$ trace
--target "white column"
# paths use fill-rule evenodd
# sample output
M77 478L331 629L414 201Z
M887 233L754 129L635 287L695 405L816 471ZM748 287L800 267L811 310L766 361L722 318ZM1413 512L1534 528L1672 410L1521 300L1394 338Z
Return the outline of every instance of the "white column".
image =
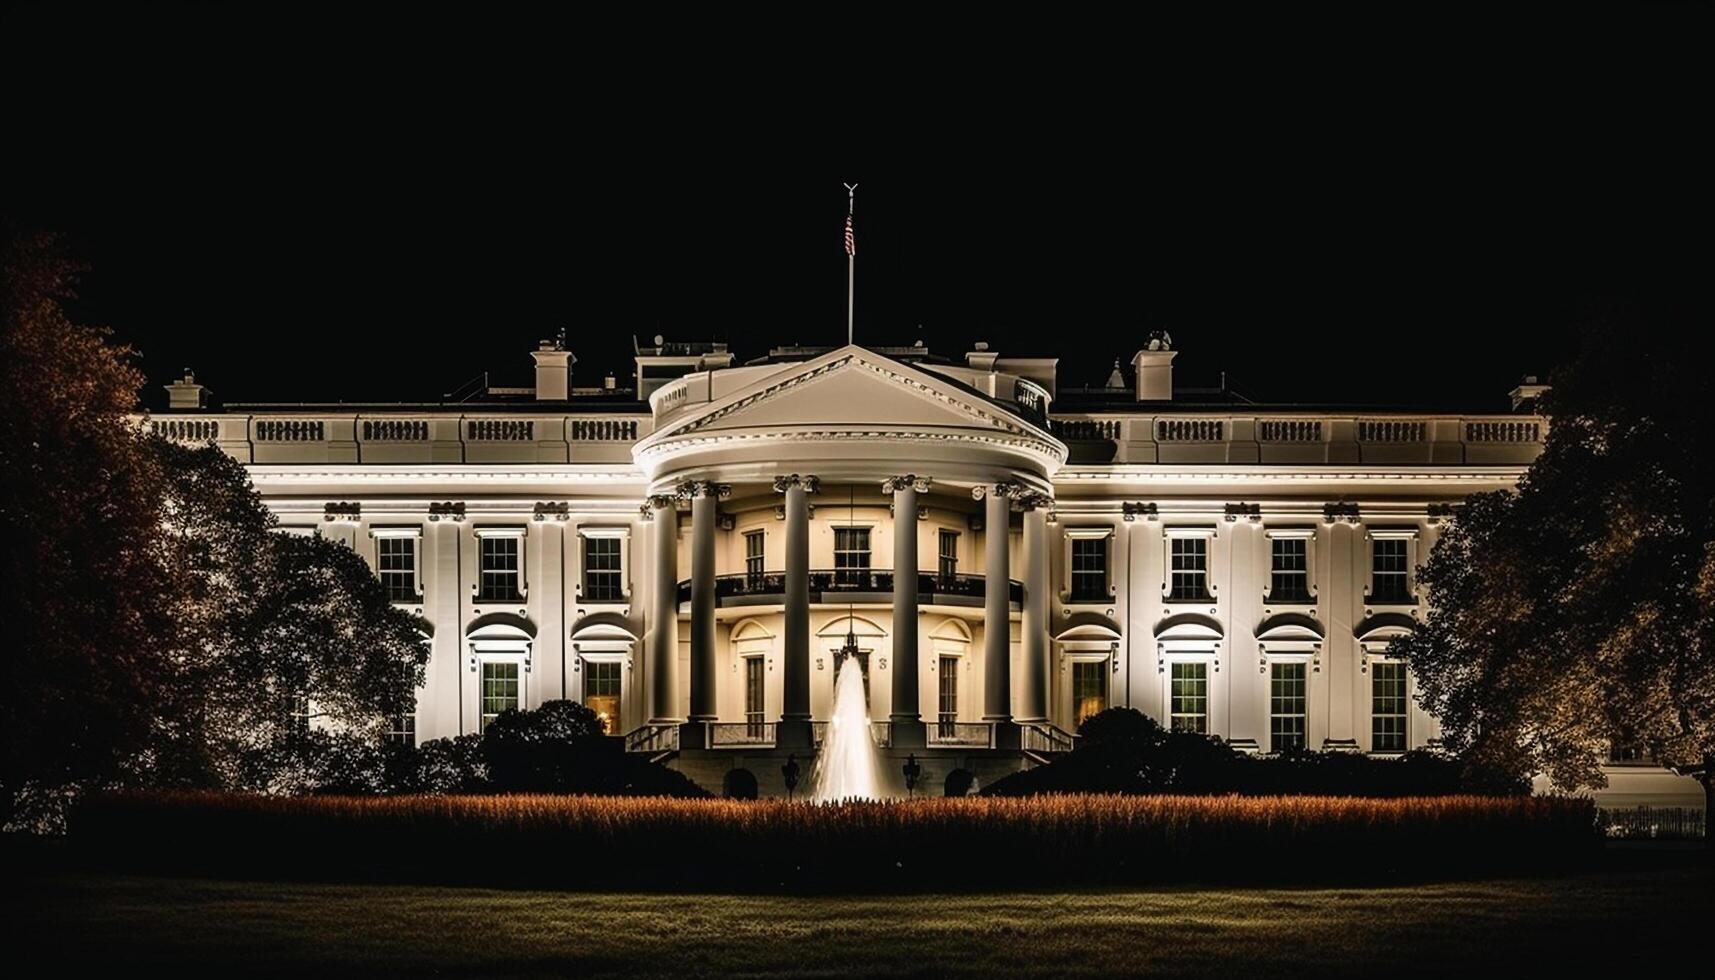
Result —
M1045 512L1051 501L1044 497L1033 496L1027 499L1023 515L1023 552L1025 568L1021 630L1022 652L1022 682L1020 704L1021 719L1029 721L1046 721L1048 717L1049 642L1048 637L1049 587L1049 560Z
M692 500L692 551L690 708L689 719L692 723L714 721L718 716L716 683L715 564L715 527L717 499L730 493L730 486L697 480L682 486L680 490Z
M1018 740L1016 727L1012 725L1011 698L1011 663L1010 650L1008 530L1011 498L1019 493L1019 487L1011 482L977 487L972 493L985 497L985 569L984 720L996 724L996 747L1007 747Z
M643 517L653 519L655 548L651 622L646 640L650 698L649 708L651 723L670 723L676 721L678 687L677 664L677 569L678 519L675 496L654 494L643 507Z
M918 538L917 520L918 494L928 490L929 479L907 475L884 480L882 490L893 494L894 550L893 569L891 746L898 748L913 748L926 746L926 732L920 713L918 608L919 604Z
M776 731L776 746L784 748L810 748L813 744L810 707L808 585L809 564L808 549L808 507L806 495L818 489L818 477L793 475L776 477L773 488L784 495L785 546L782 686L783 690L782 715Z

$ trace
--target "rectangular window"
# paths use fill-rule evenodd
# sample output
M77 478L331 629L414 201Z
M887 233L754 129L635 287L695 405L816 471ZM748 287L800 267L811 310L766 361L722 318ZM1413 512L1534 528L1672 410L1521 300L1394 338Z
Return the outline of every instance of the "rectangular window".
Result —
M311 728L312 713L309 698L301 695L293 697L289 718L289 726L291 731L298 732L308 732Z
M938 532L938 552L937 577L944 587L949 585L956 579L958 566L957 549L960 536L957 532L943 529Z
M1302 663L1275 663L1271 667L1270 716L1271 750L1275 752L1303 750L1306 746L1306 665Z
M621 548L624 542L618 537L608 536L588 536L583 538L583 598L590 602L616 602L624 600L623 573L621 558Z
M1398 662L1371 662L1370 667L1372 678L1372 730L1371 751L1376 752L1403 752L1406 748L1406 720L1407 705L1406 682L1406 664Z
M1172 731L1207 734L1208 716L1207 665L1199 662L1179 662L1171 665L1171 683L1170 726Z
M519 674L519 664L513 662L485 661L481 667L481 694L480 731L486 730L486 726L506 710L518 708L520 691Z
M1615 741L1610 744L1608 758L1609 764L1634 764L1647 763L1651 761L1648 752L1642 744L1631 741Z
M1176 601L1201 601L1210 598L1207 586L1208 566L1208 538L1200 536L1187 537L1174 537L1170 539L1171 572L1169 599Z
M1308 541L1304 538L1283 538L1273 538L1271 543L1272 562L1269 600L1273 602L1304 602L1310 599L1308 583Z
M1103 537L1075 537L1071 539L1071 600L1076 601L1105 601L1110 597L1107 576L1109 538Z
M387 742L408 747L416 746L415 729L415 710L410 710L391 717L390 722L390 728L386 737Z
M416 571L417 567L417 540L415 536L388 535L377 537L378 573L391 602L420 602Z
M1407 540L1402 538L1377 538L1372 541L1372 580L1371 601L1378 603L1407 603L1411 601L1407 587Z
M766 731L765 702L765 660L762 656L745 657L745 715L747 736L752 739L764 739Z
M765 531L757 530L744 533L745 551L745 570L747 585L751 590L759 590L762 586L765 570L764 552L765 540Z
M958 716L958 680L959 658L950 656L943 656L939 658L938 693L938 720L943 738L952 738L956 732L955 724Z
M1075 727L1080 726L1091 717L1107 708L1108 665L1106 661L1073 661L1072 666L1072 692Z
M870 554L870 529L866 527L835 527L835 583L847 587L864 587L869 582Z
M479 537L480 572L477 601L519 601L522 597L520 587L522 537L515 535L484 535Z
M584 674L584 705L595 713L605 733L611 735L621 734L621 676L622 664L617 661L585 661L583 666Z

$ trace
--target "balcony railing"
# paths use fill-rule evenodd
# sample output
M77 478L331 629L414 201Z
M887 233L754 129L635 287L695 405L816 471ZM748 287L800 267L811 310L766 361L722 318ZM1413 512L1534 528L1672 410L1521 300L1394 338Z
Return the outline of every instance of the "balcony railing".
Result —
M680 744L680 730L678 724L643 724L625 735L625 751L652 754L679 750Z
M816 569L809 572L809 601L813 604L829 601L826 597L865 594L891 595L895 583L892 569ZM780 597L783 601L786 579L785 572L767 571L760 573L721 574L715 578L716 605L739 604L733 600ZM954 600L956 604L979 604L986 596L985 576L958 574L947 576L936 574L919 574L919 602L934 604L939 601ZM1008 580L1008 604L1021 605L1023 600L1023 586L1019 580ZM678 585L678 602L689 602L691 597L691 581L683 580Z
M927 742L931 746L990 748L993 744L993 725L986 722L954 722L934 721L927 724Z
M747 721L743 722L707 722L708 732L707 745L712 748L733 747L772 747L776 740L776 723Z

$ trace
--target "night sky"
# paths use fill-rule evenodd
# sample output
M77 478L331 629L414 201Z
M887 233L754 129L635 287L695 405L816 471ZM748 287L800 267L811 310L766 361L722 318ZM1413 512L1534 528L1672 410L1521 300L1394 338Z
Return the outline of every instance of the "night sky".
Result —
M1098 383L1156 327L1173 333L1182 384L1213 383L1223 370L1237 389L1268 401L1419 403L1498 408L1524 373L1548 374L1590 314L1648 303L1705 311L1715 254L1709 7L1681 4L1577 14L1568 20L1252 24L1237 16L1184 33L1140 30L1130 47L1096 24L990 52L980 70L932 72L934 36L858 58L791 48L766 69L734 52L690 63L698 24L606 35L590 24L363 21L317 6L219 12L199 5L110 11L53 5L0 13L0 83L8 105L0 209L27 224L62 230L92 267L77 311L141 350L152 402L186 364L225 400L432 400L485 368L497 383L527 383L533 343L566 328L580 385L631 372L631 339L727 340L743 361L776 344L844 341L843 181L858 181L858 340L961 354L977 339L1004 351L1059 354L1062 384ZM840 62L856 80L836 90ZM1050 71L1049 50L1074 66Z

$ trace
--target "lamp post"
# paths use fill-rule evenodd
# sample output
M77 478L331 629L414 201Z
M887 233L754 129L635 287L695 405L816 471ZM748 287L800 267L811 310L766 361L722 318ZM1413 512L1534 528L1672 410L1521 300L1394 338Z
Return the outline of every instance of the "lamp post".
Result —
M791 803L794 790L799 780L800 768L795 759L795 754L789 754L788 761L780 768L788 794L788 799Z
M921 767L914 754L909 754L906 762L903 767L903 773L908 791L908 797L914 796L914 789L921 775Z

